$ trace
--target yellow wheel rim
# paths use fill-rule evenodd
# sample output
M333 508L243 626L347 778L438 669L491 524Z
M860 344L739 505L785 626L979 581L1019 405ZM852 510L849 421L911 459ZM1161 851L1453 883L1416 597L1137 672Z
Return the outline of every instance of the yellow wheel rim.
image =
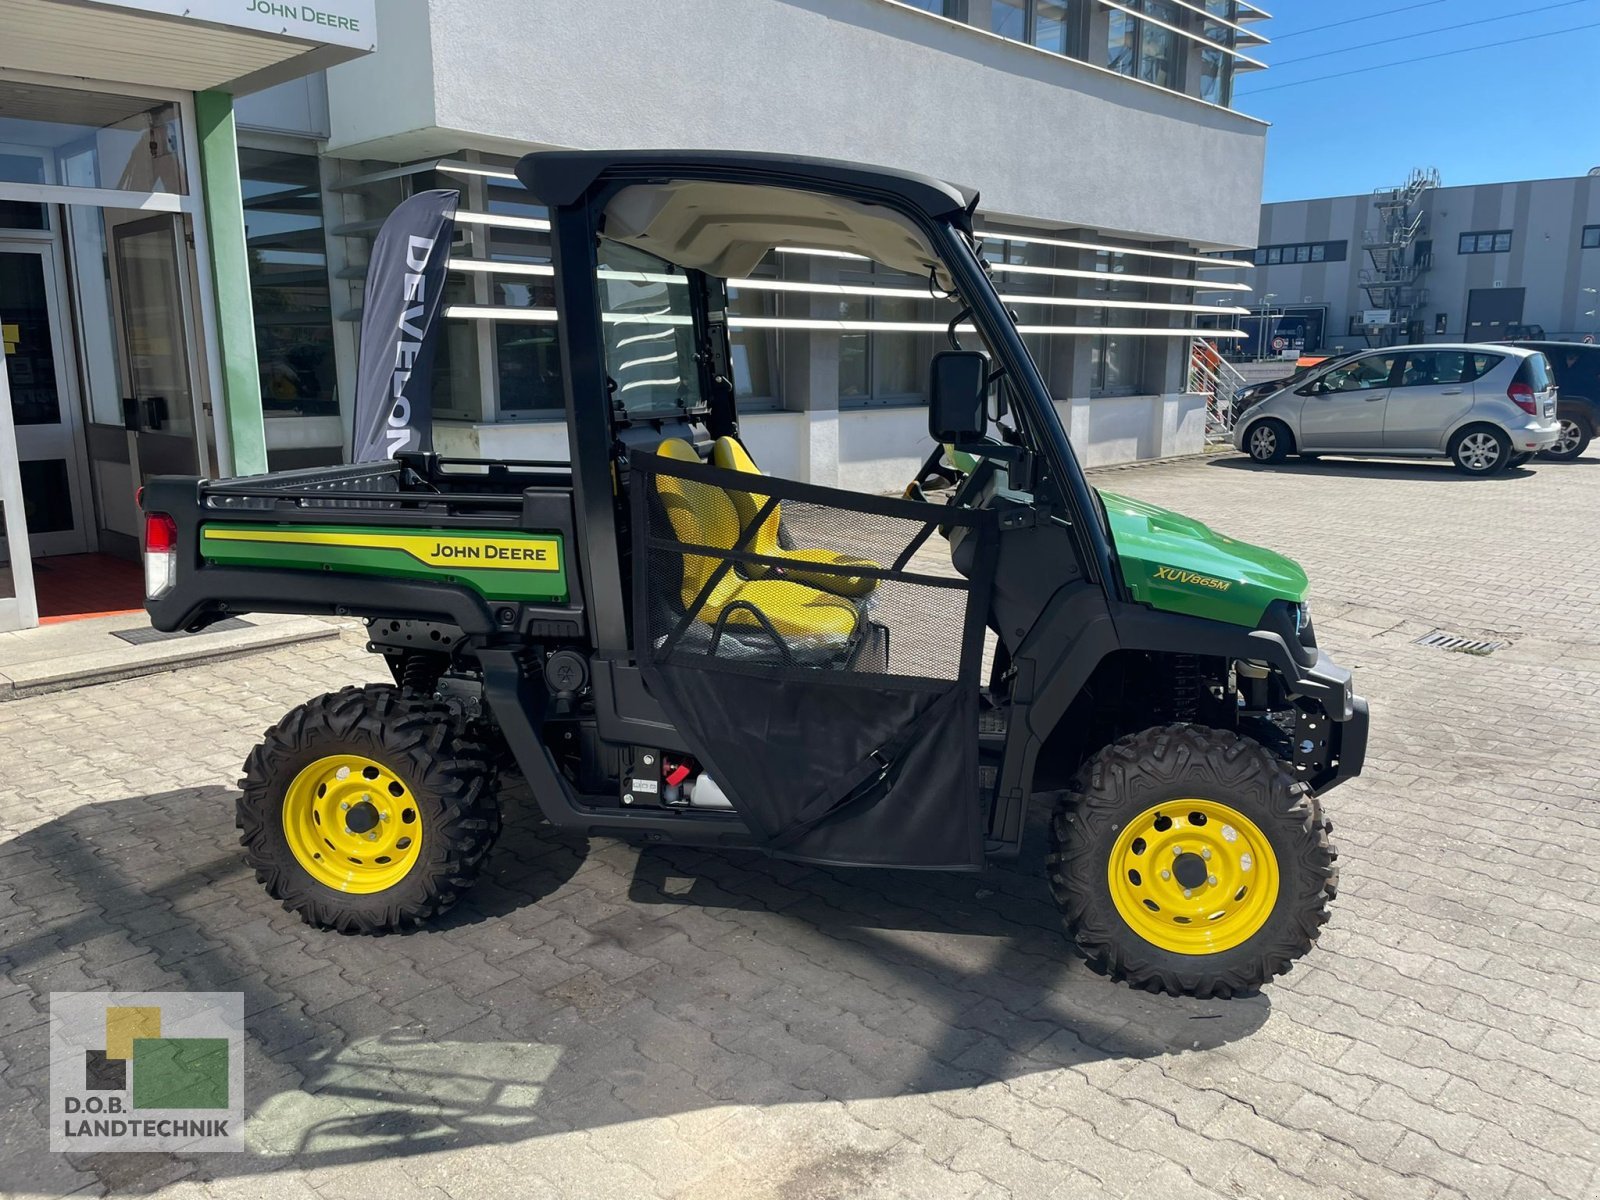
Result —
M317 760L301 770L284 793L282 823L287 843L297 861L315 881L337 891L355 894L381 893L401 881L418 861L422 844L422 820L414 795L393 771L376 761L359 755L334 755Z
M1260 828L1232 807L1208 800L1182 799L1151 806L1128 824L1115 842L1108 866L1108 882L1113 902L1125 922L1141 938L1165 951L1192 955L1216 954L1240 945L1256 933L1268 919L1277 900L1280 878L1276 856Z

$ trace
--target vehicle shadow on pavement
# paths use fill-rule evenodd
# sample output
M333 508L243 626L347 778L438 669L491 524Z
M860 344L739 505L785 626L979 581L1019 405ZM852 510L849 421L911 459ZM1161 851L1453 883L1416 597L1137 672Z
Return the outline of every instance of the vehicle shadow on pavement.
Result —
M477 886L444 920L410 934L363 938L310 929L266 896L237 851L232 789L204 787L85 805L0 844L0 966L15 988L0 998L0 1091L12 1128L0 1141L0 1174L10 1191L148 1193L172 1182L354 1166L482 1145L506 1147L533 1137L726 1106L891 1098L1080 1068L1214 1047L1252 1034L1271 1011L1266 995L1210 1003L1145 995L1096 977L1070 952L1045 883L1041 828L1017 865L976 874L819 869L735 851L648 849L557 834L524 810L513 812ZM47 992L98 990L242 991L246 1006L246 1154L47 1154Z
M1278 463L1261 463L1241 454L1214 457L1207 461L1208 467L1254 473L1286 473L1325 477L1368 478L1395 481L1455 482L1478 485L1533 476L1540 469L1562 469L1571 464L1530 462L1523 466L1506 468L1488 476L1469 476L1458 470L1446 459L1388 459L1323 455L1313 460L1290 458Z

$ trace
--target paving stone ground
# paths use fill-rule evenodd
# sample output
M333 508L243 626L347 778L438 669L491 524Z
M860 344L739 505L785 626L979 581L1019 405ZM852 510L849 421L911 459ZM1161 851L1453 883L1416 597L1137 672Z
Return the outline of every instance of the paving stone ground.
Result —
M1600 457L1484 480L1459 479L1448 467L1335 462L1261 470L1235 458L1097 473L1097 485L1168 505L1297 556L1312 574L1318 634L1373 701L1368 773L1328 797L1342 854L1342 892L1319 950L1257 997L1225 1003L1147 997L1094 977L1066 950L1044 885L1038 841L1018 865L977 876L822 871L735 853L646 850L552 835L514 814L475 894L436 929L367 940L313 931L276 908L240 864L231 811L239 763L265 726L308 695L380 675L356 637L0 706L0 1193L402 1200L406 1197L1158 1197L1573 1198L1600 1195L1600 705ZM45 1150L46 993L102 988L240 990L246 996L249 1154L54 1156ZM1487 658L1412 644L1434 628L1510 641Z

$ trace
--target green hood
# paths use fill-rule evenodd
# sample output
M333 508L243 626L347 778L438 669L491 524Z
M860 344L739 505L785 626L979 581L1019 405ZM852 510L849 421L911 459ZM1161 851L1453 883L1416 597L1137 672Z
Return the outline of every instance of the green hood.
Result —
M1276 552L1219 535L1201 522L1166 509L1109 492L1101 492L1125 583L1135 600L1160 609L1255 628L1269 602L1280 598L1296 604L1305 600L1309 584L1304 570L1292 560Z

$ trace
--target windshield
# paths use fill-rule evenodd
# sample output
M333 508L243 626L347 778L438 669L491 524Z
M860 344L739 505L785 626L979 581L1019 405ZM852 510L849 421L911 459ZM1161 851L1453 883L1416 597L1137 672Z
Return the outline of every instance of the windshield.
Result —
M613 402L630 419L675 415L704 409L695 343L688 274L683 269L644 251L607 239L600 239L597 280L601 302L607 376L613 391Z

